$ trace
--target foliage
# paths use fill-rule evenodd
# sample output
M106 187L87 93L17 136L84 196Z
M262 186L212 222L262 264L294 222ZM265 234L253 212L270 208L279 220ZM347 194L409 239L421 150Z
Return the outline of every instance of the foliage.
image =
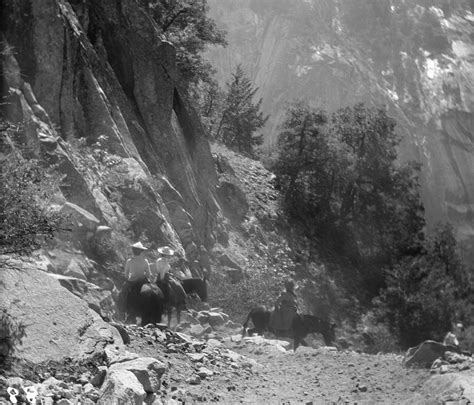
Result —
M319 237L343 255L360 265L364 263L377 267L382 263L390 263L407 252L417 249L424 225L423 208L420 201L418 179L418 165L411 163L401 165L396 162L399 139L395 132L395 123L383 109L368 108L361 104L341 109L329 116L325 112L312 109L300 101L290 106L279 137L278 148L279 155L273 166L278 185L282 191L285 213L304 227L309 238ZM382 273L371 274L369 265L365 272L372 294L376 294L382 282Z
M225 97L224 91L220 88L216 81L212 80L208 82L201 81L194 85L190 86L190 94L191 98L204 126L206 135L210 138L215 138L219 122L223 112Z
M243 319L249 312L253 308L261 305L272 308L276 299L281 291L283 283L284 276L268 268L257 271L249 272L247 276L233 284L226 275L221 273L214 274L211 280L212 288L210 295L210 301L213 305L221 307L227 313L232 317Z
M262 101L262 98L255 103L253 100L258 88L256 88L245 74L241 66L239 64L232 75L232 79L227 85L227 91L221 121L216 136L221 141L230 148L240 152L252 155L255 147L263 143L263 139L262 135L255 135L256 131L264 126L267 119L260 110Z
M445 333L450 329L452 322L465 319L469 314L467 309L472 309L472 301L473 283L468 271L461 261L454 234L453 229L449 224L439 224L423 244L423 253L413 257L408 256L387 271L386 287L382 292L377 302L380 307L380 318L386 320L399 339L402 346L407 347L417 344L421 341L429 338L441 341Z
M44 240L53 238L57 231L63 230L65 217L50 208L49 203L56 190L57 180L50 171L41 166L40 162L36 159L25 157L21 149L14 144L14 138L20 132L19 128L6 122L0 121L1 163L0 220L1 224L0 235L0 254L18 254L27 255L39 248Z
M173 44L176 48L177 65L183 77L186 86L203 82L208 83L212 82L212 75L213 69L209 62L205 61L200 54L208 44L226 46L225 32L217 28L216 23L207 16L208 10L207 0L140 0L141 4L156 22L161 30L161 36Z

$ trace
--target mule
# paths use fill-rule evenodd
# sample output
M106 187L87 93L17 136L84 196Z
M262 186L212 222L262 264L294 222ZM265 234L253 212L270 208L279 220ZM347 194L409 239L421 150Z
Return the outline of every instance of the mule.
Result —
M181 280L181 284L186 294L189 295L194 293L198 295L202 302L206 302L208 297L207 290L207 281L205 277L203 279L199 278L192 278Z
M126 303L123 289L119 292L116 303L117 307L119 311L127 314L129 318L135 319L137 316L141 318L141 325L144 326L150 323L161 323L162 316L165 303L165 295L158 286L152 283L143 283L138 291L138 294L133 293L129 295Z
M165 295L166 299L165 306L167 312L168 320L168 327L170 327L173 307L176 309L176 313L177 323L180 324L181 311L186 309L186 293L181 283L173 278L169 278L166 290L167 290Z
M263 336L267 331L281 337L293 337L293 347L295 351L299 345L306 345L304 338L310 333L318 333L322 335L325 343L329 347L335 340L335 324L332 324L326 320L321 319L312 315L304 314L297 314L294 318L292 322L291 330L282 333L279 331L274 331L270 322L272 312L263 307L254 307L249 313L243 326L242 336L249 335L256 333ZM246 330L251 319L254 327Z

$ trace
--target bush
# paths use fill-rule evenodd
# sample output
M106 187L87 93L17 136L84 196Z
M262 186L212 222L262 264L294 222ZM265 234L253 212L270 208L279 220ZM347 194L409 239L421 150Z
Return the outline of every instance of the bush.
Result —
M424 243L424 250L422 254L412 257L407 257L388 270L386 279L387 287L381 292L380 301L376 299L380 310L380 318L386 320L404 348L413 346L428 338L441 341L453 322L460 321L466 322L469 311L472 307L472 300L473 284L467 269L461 262L452 227L448 224L437 225L433 232Z
M57 231L64 229L65 217L58 212L51 208L50 202L57 188L58 178L53 175L51 171L41 166L39 160L26 158L24 153L14 142L15 137L21 133L20 127L14 125L0 120L1 164L0 219L1 223L0 236L0 254L4 255L13 254L27 255L41 246L45 239L51 239Z
M272 308L276 299L281 291L283 283L283 276L269 269L264 269L250 273L243 279L234 284L225 274L219 273L213 274L211 281L212 287L210 290L210 302L212 306L219 306L234 319L244 319L252 308L262 305L267 307Z

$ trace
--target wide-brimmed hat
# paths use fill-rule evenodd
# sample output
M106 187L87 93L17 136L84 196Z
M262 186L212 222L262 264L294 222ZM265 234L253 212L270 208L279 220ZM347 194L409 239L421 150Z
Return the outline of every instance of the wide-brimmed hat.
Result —
M175 251L168 246L164 246L157 249L157 250L160 254L172 256L175 254Z
M138 242L132 245L131 246L132 248L142 250L149 250L140 242Z

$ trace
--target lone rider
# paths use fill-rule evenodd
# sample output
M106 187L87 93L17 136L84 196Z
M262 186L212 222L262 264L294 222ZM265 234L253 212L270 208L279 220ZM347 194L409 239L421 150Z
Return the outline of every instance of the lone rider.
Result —
M286 332L291 329L293 319L296 315L298 306L297 303L297 298L295 292L295 283L291 280L287 280L285 283L285 291L283 291L276 301L275 305L275 309L273 313L272 326L277 334Z
M132 303L133 305L134 298L138 296L143 285L148 282L152 281L153 278L148 261L144 256L147 249L140 241L131 246L133 255L133 257L128 259L125 265L125 275L126 281L123 286L123 290L126 307L128 309Z

